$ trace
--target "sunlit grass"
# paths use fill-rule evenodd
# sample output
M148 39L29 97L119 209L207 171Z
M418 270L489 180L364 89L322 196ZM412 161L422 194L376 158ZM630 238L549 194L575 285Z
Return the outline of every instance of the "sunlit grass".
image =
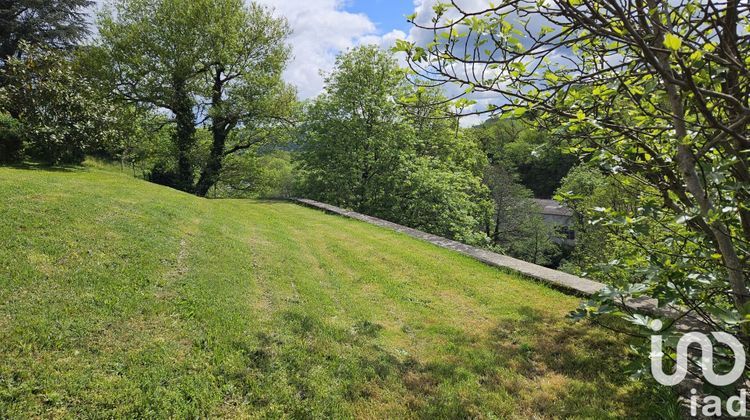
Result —
M125 417L266 416L407 417L646 417L656 403L623 373L626 347L623 338L585 324L570 324L564 316L577 305L577 299L400 234L282 202L203 200L98 167L53 171L30 168L0 169L0 417L52 416Z

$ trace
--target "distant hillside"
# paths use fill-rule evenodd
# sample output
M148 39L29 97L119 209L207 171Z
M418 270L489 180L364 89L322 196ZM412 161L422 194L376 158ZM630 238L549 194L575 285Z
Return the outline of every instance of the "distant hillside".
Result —
M65 416L102 417L288 416L297 417L580 417L603 418L633 416L655 410L661 400L645 394L623 374L627 348L622 338L591 326L567 322L564 315L577 306L577 299L400 234L283 202L202 199L99 168L58 170L0 168L0 417Z

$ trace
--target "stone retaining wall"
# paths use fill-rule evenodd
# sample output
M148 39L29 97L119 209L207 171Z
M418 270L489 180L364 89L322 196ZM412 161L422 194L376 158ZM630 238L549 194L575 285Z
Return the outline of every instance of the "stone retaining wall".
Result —
M309 199L294 199L298 203L334 214L344 216L405 234L441 247L452 250L492 266L512 271L534 279L565 292L587 297L603 289L605 285L601 283L492 252L394 223ZM658 317L677 319L676 328L684 331L693 330L702 330L706 327L700 320L691 316L682 316L683 312L671 307L660 307L655 299L647 298L627 299L622 305L632 311Z

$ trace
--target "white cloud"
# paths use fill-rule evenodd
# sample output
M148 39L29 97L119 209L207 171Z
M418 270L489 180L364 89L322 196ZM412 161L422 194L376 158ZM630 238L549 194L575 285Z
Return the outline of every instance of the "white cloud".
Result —
M433 6L441 0L414 0L415 8L414 12L417 16L415 20L416 24L423 26L430 27L432 24L431 20L434 16ZM462 10L469 13L478 12L489 8L492 0L456 0L455 3ZM413 27L410 31L409 36L409 40L415 42L425 41L425 43L432 40L432 32ZM449 8L447 15L443 16L443 20L448 20L460 16L453 8Z
M402 39L407 39L407 34L400 30L393 30L383 35L370 35L362 37L358 41L359 44L374 45L384 49L389 49L394 46L397 40Z
M297 87L301 99L317 96L322 91L324 82L321 72L330 72L335 62L336 55L349 48L364 44L373 44L385 49L392 47L397 39L422 40L427 39L428 34L415 28L410 29L408 34L399 30L393 30L385 34L379 34L376 26L368 16L344 11L345 0L255 0L260 3L275 8L278 15L287 18L294 32L289 41L293 49L293 58L285 73L285 79ZM418 15L418 21L429 22L433 12L431 7L439 0L414 0L415 11ZM489 5L489 0L459 0L458 5L470 11L480 10Z
M278 15L284 15L289 21L294 33L290 39L293 50L294 57L285 74L286 80L296 86L302 99L313 97L322 91L324 82L320 72L329 72L333 67L336 55L342 51L357 45L370 44L386 49L392 47L398 39L407 39L411 41L426 41L431 34L413 27L408 33L398 30L393 30L385 34L378 34L376 26L366 15L351 13L343 10L344 2L340 0L257 0L261 3L275 8ZM428 24L433 14L432 6L439 0L415 0L414 5L418 23ZM458 5L468 11L482 10L489 5L490 0L459 0ZM479 103L473 108L485 108L496 97L486 94L475 94L473 98ZM462 119L462 125L474 125L483 121L485 117L471 116ZM446 86L447 93L455 95L464 89L457 86ZM403 64L404 57L398 57Z
M462 94L467 87L449 83L443 86L444 93L450 98L458 96L463 96L477 103L464 110L467 113L486 111L489 105L499 105L505 102L501 95L493 92L482 92L478 91L467 95ZM433 6L441 0L415 0L416 24L429 28L433 25L432 20L434 16ZM467 13L476 13L490 8L492 0L455 0L456 5ZM433 33L429 30L412 27L406 39L419 45L425 45L433 40ZM475 115L471 114L461 118L461 125L465 127L473 126L481 123L488 118L490 114ZM475 69L471 67L468 71L462 67L452 70L457 74L467 77L474 70L478 73L485 71L485 77L489 77L494 72L486 70L483 66L479 66ZM443 22L460 16L450 7L448 12L443 18Z
M314 97L322 91L324 81L321 72L329 72L333 66L338 53L361 43L372 43L381 45L386 37L378 37L376 25L365 15L352 13L343 10L344 2L337 0L259 0L259 3L275 8L277 15L286 17L294 31L289 41L293 49L293 57L285 73L285 79L297 87L300 98Z

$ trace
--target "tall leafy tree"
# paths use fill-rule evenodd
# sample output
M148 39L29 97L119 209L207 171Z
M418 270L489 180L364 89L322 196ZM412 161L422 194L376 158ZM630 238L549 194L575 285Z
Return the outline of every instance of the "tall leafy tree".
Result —
M6 83L0 90L0 110L6 110L21 122L26 155L49 164L59 164L82 163L86 154L105 144L118 135L115 104L102 95L93 81L79 68L77 56L57 50L22 43L23 52L22 57L14 57L8 60L3 70Z
M476 136L460 127L460 119L455 116L454 105L439 88L421 87L406 89L411 94L400 98L399 103L405 108L407 121L415 131L416 141L415 146L417 154L429 157L457 168L465 169L480 177L487 161Z
M281 73L288 57L288 49L285 42L290 30L284 20L273 16L269 10L254 3L246 5L240 0L160 0L156 1L120 0L99 19L103 62L114 87L124 99L140 105L167 110L173 115L174 135L177 165L174 186L204 196L218 179L226 155L243 151L266 139L273 126L289 118L295 98L294 92L281 81ZM206 162L195 162L196 126L207 125L212 135L210 152ZM241 134L230 136L231 131L238 128L243 129Z
M207 162L203 165L195 191L197 195L205 196L218 180L226 156L245 151L273 136L274 128L289 123L296 99L295 91L282 81L281 75L289 56L289 49L285 41L291 31L284 19L274 17L268 9L254 3L244 7L242 0L226 0L215 2L209 13L211 31L208 35L210 48L206 53L204 67L208 69L207 97L209 106L208 113L212 138L211 150ZM230 133L236 128L241 128L241 133L230 139Z
M154 109L168 110L173 116L174 129L173 140L176 150L177 170L173 186L186 191L192 191L194 182L194 158L196 115L196 93L199 88L200 76L208 71L203 60L207 46L202 35L208 30L205 17L210 9L209 1L162 0L156 1L134 0L119 0L103 12L98 22L102 51L106 58L101 62L113 86L122 97L131 102Z
M465 10L455 2L436 4L432 16L413 16L417 25L434 34L433 42L422 46L403 41L397 48L407 53L412 69L433 81L462 83L470 91L489 92L502 99L487 110L475 108L475 112L499 112L519 116L531 111L542 122L581 144L577 152L589 156L609 173L618 175L623 185L637 197L638 203L630 209L599 208L600 222L621 225L620 240L638 243L637 252L622 255L617 263L631 268L630 284L619 284L614 292L602 296L603 307L593 303L582 308L582 314L597 314L610 308L612 301L649 294L664 302L686 308L684 316L697 317L718 330L732 331L750 344L750 211L750 130L750 3L738 1L712 2L696 1L554 0L550 1L508 0L488 5L482 10ZM641 326L643 318L629 317Z
M86 21L86 11L94 2L90 0L1 0L0 5L0 63L4 63L11 57L17 56L22 53L21 43L44 46L50 48L65 48L74 45L87 34Z
M326 79L326 90L307 110L306 122L303 127L304 143L301 159L301 168L306 174L305 193L311 197L442 235L470 242L480 242L484 238L478 228L487 215L490 207L480 178L475 172L481 165L481 151L465 137L456 134L455 126L443 120L434 120L430 117L433 112L416 103L410 103L411 112L407 112L397 101L399 93L408 91L403 71L391 55L373 46L363 46L338 56L336 68Z
M403 73L391 56L375 47L368 46L355 49L338 57L334 71L327 77L325 91L308 109L307 121L304 128L306 139L303 151L303 167L307 170L309 191L324 200L372 214L382 209L386 200L384 186L390 183L404 151L412 150L415 140L413 128L405 123L393 94L402 88Z

